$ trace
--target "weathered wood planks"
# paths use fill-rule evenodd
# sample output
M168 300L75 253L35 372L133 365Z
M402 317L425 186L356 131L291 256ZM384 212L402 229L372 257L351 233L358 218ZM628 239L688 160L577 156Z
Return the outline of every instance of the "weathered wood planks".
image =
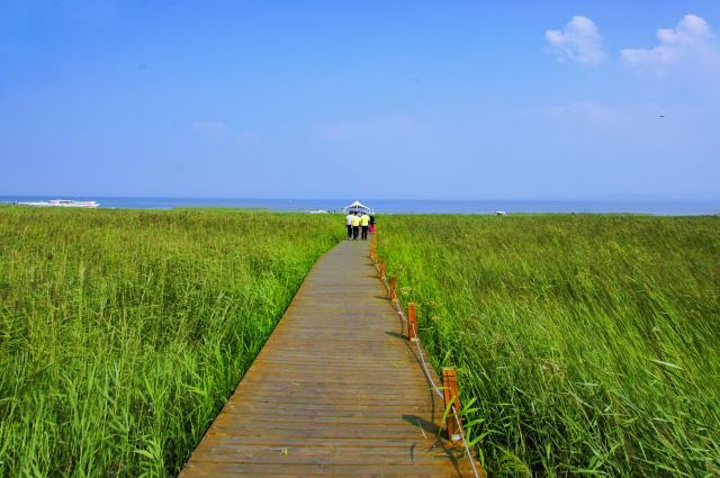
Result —
M181 473L181 477L210 476L430 476L435 477L470 476L470 465L460 449L439 438L442 406L433 395L386 294L368 257L367 242L343 242L320 259L307 278L280 323Z

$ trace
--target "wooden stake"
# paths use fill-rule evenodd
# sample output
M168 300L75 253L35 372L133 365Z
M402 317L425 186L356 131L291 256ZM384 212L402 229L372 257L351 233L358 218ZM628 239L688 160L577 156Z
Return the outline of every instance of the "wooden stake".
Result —
M397 292L396 288L397 284L396 276L392 275L389 281L389 289L390 299L392 300L396 300L397 298Z
M383 279L385 278L386 274L386 264L385 260L382 260L380 263L380 278Z
M408 339L414 342L418 341L417 332L416 308L416 304L411 302L408 306Z
M445 410L447 410L451 402L454 408L448 412L446 419L446 428L448 437L450 441L455 442L460 441L461 437L461 430L455 417L460 418L459 414L461 409L456 373L454 368L446 367L442 369L443 392L445 404Z

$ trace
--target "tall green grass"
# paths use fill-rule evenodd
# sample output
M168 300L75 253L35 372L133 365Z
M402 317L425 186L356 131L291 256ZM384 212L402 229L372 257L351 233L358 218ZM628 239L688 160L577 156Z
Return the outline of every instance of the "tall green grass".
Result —
M430 216L399 216L383 218L379 232L379 254L388 260L388 272L397 274L401 300L418 302L420 336L436 366L457 365L463 399L474 402L467 417L472 438L490 475L692 476L720 476L720 218L664 218L656 217L560 215L492 217Z
M342 237L342 223L331 217L283 214L201 211L135 212L131 211L31 209L0 207L0 476L159 476L176 474L263 344L315 260Z

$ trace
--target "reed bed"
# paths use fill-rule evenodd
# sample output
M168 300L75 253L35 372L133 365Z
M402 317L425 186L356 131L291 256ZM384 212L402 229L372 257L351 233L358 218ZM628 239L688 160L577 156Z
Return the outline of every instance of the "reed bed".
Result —
M343 236L336 217L206 210L164 211L65 210L1 207L0 218L0 476L173 476L177 473L266 340L313 263Z
M397 274L400 300L418 303L419 334L435 366L457 366L470 438L490 476L720 476L720 217L675 218L638 216L532 215L501 217L433 216L391 216L382 218L379 230L379 256L387 260L389 274Z

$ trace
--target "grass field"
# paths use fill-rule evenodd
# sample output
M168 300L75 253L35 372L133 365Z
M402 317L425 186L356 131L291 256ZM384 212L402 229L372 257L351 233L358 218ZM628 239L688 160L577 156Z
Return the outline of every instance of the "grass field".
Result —
M134 212L130 211L33 209L1 207L0 216L0 476L159 476L176 474L265 341L314 261L342 237L342 221L334 217L283 214L201 211Z
M463 401L472 403L467 418L471 435L491 476L549 475L636 476L720 476L720 218L660 218L633 216L549 216L469 217L455 216L406 216L382 217L379 230L379 254L388 261L389 273L397 274L401 301L418 303L420 336L436 367L457 365Z

